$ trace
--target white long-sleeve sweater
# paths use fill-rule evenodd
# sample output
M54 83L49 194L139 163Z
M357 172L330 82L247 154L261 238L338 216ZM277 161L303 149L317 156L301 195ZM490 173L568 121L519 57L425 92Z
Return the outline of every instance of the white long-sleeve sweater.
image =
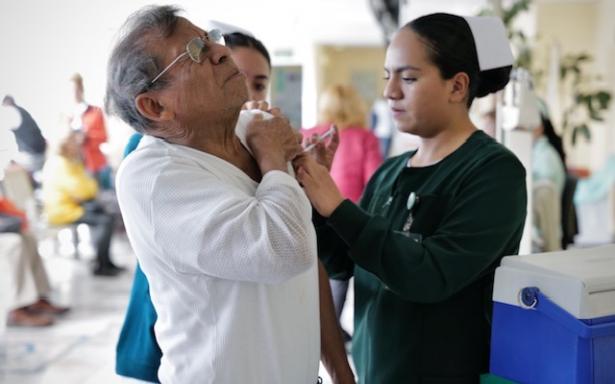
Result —
M311 205L296 180L282 171L266 172L259 185L233 165L215 156L187 147L168 143L146 135L137 150L124 160L117 175L117 192L129 239L150 285L150 294L158 315L155 332L163 354L158 378L164 383L250 383L311 384L316 383L320 346L315 234L311 222Z

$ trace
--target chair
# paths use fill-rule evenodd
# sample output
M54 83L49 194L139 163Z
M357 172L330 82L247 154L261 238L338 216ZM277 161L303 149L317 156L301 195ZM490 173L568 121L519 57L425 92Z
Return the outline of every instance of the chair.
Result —
M559 201L560 195L555 184L548 180L541 180L533 183L532 188L532 209L533 219L532 252L547 252L558 251L562 249L562 233L561 204Z
M31 231L34 232L37 238L45 238L53 236L54 244L54 252L57 254L59 250L59 233L64 230L70 230L74 248L74 252L73 256L77 259L80 259L79 246L79 237L77 228L78 224L58 225L49 225L41 212L41 207L35 196L30 177L26 170L17 165L8 167L5 171L5 176L2 185L3 194L19 208L25 212L30 223Z

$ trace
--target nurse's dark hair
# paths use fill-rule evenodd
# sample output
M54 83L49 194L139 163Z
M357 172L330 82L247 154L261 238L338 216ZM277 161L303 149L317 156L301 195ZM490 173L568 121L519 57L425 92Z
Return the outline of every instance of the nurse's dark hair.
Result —
M541 118L543 129L543 135L547 138L548 142L552 145L558 154L564 165L566 164L566 155L564 151L562 139L556 132L552 123L549 117L542 113L541 114Z
M458 73L463 72L467 74L470 80L468 94L467 106L470 107L475 97L482 97L502 89L508 82L512 66L508 66L484 71L480 71L477 53L473 35L469 25L463 17L444 13L434 13L415 19L404 26L417 34L426 46L429 58L439 70L443 79L449 79Z
M231 33L225 34L224 33L224 37L226 46L232 49L239 47L250 48L254 49L262 55L266 60L270 70L271 68L271 61L269 53L263 43L259 40L254 37L238 32Z

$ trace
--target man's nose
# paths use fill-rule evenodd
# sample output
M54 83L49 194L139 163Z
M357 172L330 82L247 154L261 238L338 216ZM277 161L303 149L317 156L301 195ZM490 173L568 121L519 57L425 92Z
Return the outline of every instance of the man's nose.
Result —
M213 43L210 45L209 60L215 65L225 61L229 58L231 53L229 48L223 45Z

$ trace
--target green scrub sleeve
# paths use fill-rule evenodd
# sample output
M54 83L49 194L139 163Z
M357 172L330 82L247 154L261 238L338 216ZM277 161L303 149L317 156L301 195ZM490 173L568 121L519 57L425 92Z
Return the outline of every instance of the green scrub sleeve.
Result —
M456 194L450 197L448 208L435 232L419 241L398 230L390 228L389 220L383 217L370 215L349 201L344 201L333 213L328 221L349 248L348 256L359 266L377 276L387 288L406 299L417 302L432 303L447 299L487 273L492 273L502 255L514 246L522 234L526 212L526 200L525 169L511 153L491 160L471 173L460 185Z
M326 270L330 278L340 280L348 280L353 276L354 270L354 262L348 256L348 244L343 241L337 233L328 223L328 219L320 216L316 210L313 210L313 223L316 229L318 250L318 256ZM347 202L352 205L349 200L345 200L341 205L343 205Z

